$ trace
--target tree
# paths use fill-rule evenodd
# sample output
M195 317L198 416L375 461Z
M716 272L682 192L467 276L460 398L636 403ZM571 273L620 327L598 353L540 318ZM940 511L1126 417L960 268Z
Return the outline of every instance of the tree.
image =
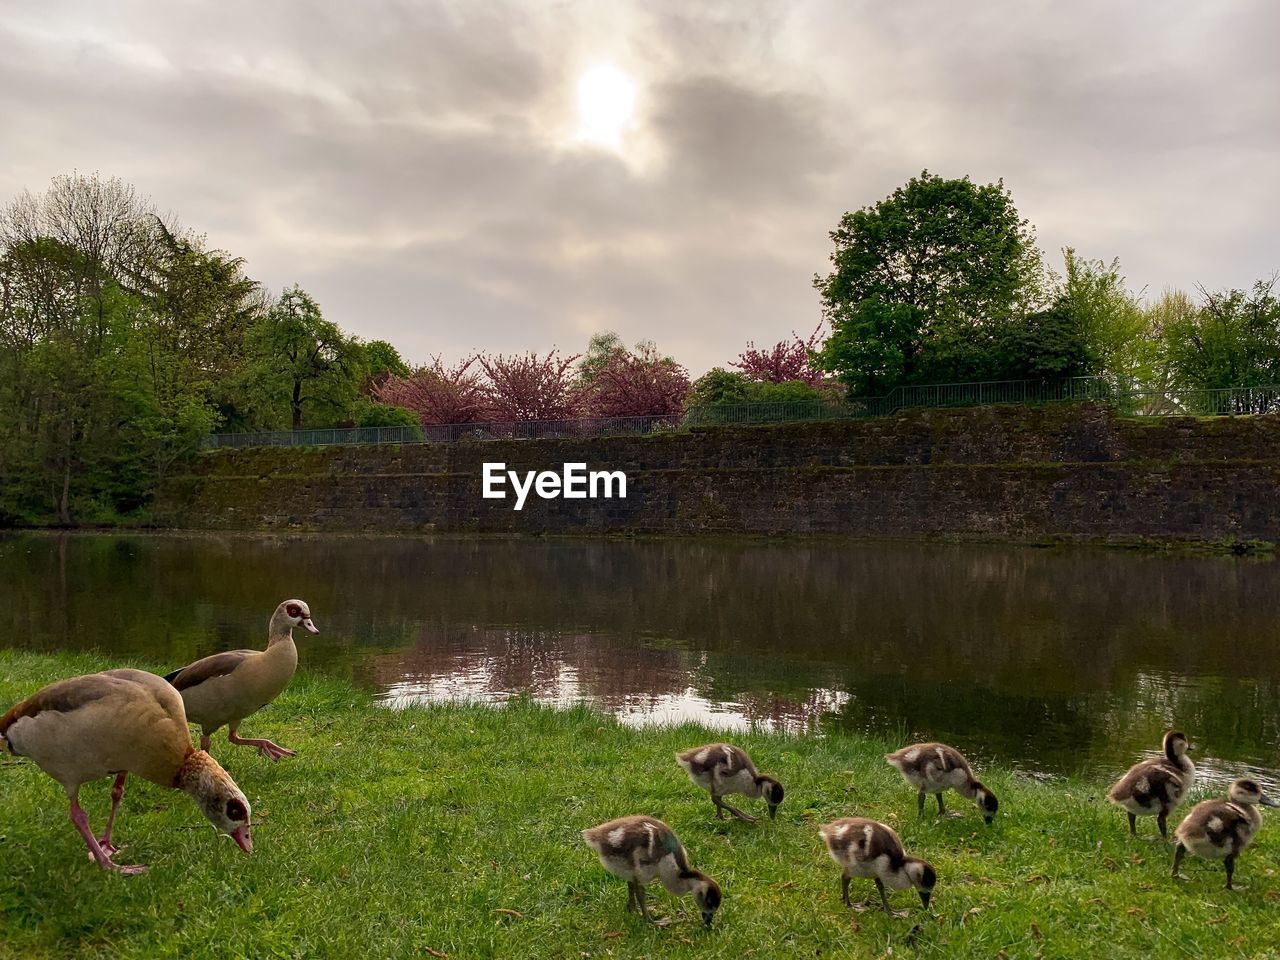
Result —
M1003 380L1036 379L1059 379L1092 375L1096 368L1096 362L1083 331L1078 316L1062 301L1051 307L1020 317L1012 318L998 328L993 337L985 378Z
M1187 388L1208 389L1270 385L1280 383L1280 302L1273 292L1278 278L1257 281L1251 291L1233 290L1210 293L1202 290L1203 304L1195 311L1180 310L1167 320L1164 330L1165 351L1176 385Z
M583 385L590 385L604 368L608 365L615 355L626 352L626 348L620 336L611 330L595 334L590 338L587 350L578 366L578 378Z
M823 371L813 365L813 357L823 330L823 323L819 325L808 338L803 339L793 332L791 340L781 341L764 350L757 348L753 342L749 342L737 361L730 364L756 380L778 383L790 381L800 381L815 387L823 383L826 378Z
M756 382L742 372L733 372L716 367L694 381L686 400L686 407L690 408L720 404L728 404L749 402Z
M1087 356L1084 366L1087 372L1105 375L1113 382L1123 386L1130 386L1141 379L1150 356L1146 317L1137 297L1128 291L1117 257L1109 263L1081 258L1072 247L1064 248L1065 273L1054 294L1056 309L1067 312L1078 328Z
M542 358L533 352L522 355L481 355L477 358L488 378L485 392L495 421L541 421L569 419L579 415L582 396L572 372L573 364L579 359L578 355L562 358L553 350Z
M492 414L482 373L472 368L478 363L474 356L447 368L437 355L431 363L414 369L406 376L393 373L381 384L374 387L373 395L380 403L396 405L412 411L423 425L476 423L490 420Z
M304 422L312 425L326 425L343 418L351 409L363 371L359 344L344 335L338 326L324 318L316 301L296 284L283 292L262 322L254 328L251 337L260 405L269 410L285 407L292 430L302 429Z
M855 394L876 394L896 385L972 378L998 323L1031 311L1042 299L1042 266L1032 230L1017 212L1002 182L978 187L967 178L949 180L924 172L872 207L846 214L830 236L836 248L832 255L833 273L813 279L833 333L818 356L818 366L840 376Z
M269 305L260 285L245 275L243 260L216 249L208 249L203 237L177 233L155 217L157 239L155 259L137 285L146 308L138 313L136 326L143 353L140 375L147 377L161 409L172 411L195 402L208 403L220 424L243 428L249 416L245 376L248 365L248 338L250 330L265 317Z
M635 352L622 349L613 351L585 389L585 405L591 415L605 417L668 416L681 413L690 385L687 371L671 357L661 355L653 344L639 344Z
M722 405L811 401L816 402L829 402L834 399L829 392L819 387L815 387L801 380L793 380L776 383L769 381L755 380L742 373L727 371L722 368L714 368L693 383L686 399L686 409Z
M76 175L55 178L48 191L38 196L25 192L0 212L0 442L5 452L0 470L6 514L69 522L86 515L106 516L135 505L147 471L141 466L164 431L156 432L151 383L137 379L137 330L149 307L137 287L157 263L154 208L121 181Z
M410 375L410 369L394 346L385 340L372 340L361 344L366 377L360 387L362 394L371 395L376 386L385 382L390 376L405 377Z

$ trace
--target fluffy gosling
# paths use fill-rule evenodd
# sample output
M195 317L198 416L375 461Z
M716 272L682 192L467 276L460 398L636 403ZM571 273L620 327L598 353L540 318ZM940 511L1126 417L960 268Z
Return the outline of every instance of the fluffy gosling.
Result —
M1108 800L1126 811L1131 835L1136 837L1136 817L1155 815L1161 837L1168 839L1167 817L1189 793L1195 782L1195 766L1186 754L1190 747L1186 736L1177 730L1164 733L1162 748L1164 756L1136 763L1113 786L1108 794Z
M937 881L936 871L925 861L906 854L900 838L891 828L879 822L863 818L843 818L821 826L819 831L833 860L842 868L842 903L852 907L849 896L849 880L854 877L873 878L885 912L892 914L885 887L893 889L917 888L923 906L927 909Z
M725 811L747 822L756 822L756 818L724 802L725 795L740 794L752 798L765 798L769 817L774 820L778 808L784 797L783 787L776 779L759 774L750 757L741 748L728 744L718 743L696 747L676 755L678 763L683 767L694 784L709 792L715 806L717 819L723 819Z
M958 750L942 743L931 742L910 745L885 756L885 760L899 771L907 783L918 791L918 809L920 817L925 815L926 794L936 795L939 816L946 814L942 793L949 789L954 789L963 796L975 802L981 811L986 824L991 825L999 806L998 800L994 793L974 777L968 761Z
M1233 878L1235 861L1243 850L1250 844L1261 824L1261 814L1256 804L1277 807L1280 803L1264 795L1260 786L1254 780L1242 779L1232 782L1228 792L1228 798L1203 801L1194 806L1175 830L1176 843L1172 871L1173 878L1187 880L1180 872L1180 865L1187 851L1202 858L1223 860L1226 874L1226 890L1233 890Z
M657 877L669 893L675 896L693 895L705 925L710 926L723 897L716 882L691 866L684 848L669 826L656 818L645 816L626 816L582 831L583 840L595 851L606 870L628 882L628 911L637 910L647 922L655 922L647 909L645 886Z

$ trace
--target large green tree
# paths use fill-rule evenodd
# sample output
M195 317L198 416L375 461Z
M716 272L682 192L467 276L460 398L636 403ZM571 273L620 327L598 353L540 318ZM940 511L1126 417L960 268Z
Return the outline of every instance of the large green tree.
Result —
M1274 293L1276 278L1257 282L1249 292L1238 289L1204 294L1204 301L1198 310L1179 310L1166 321L1163 332L1166 354L1175 384L1181 387L1212 389L1280 384L1280 301Z
M833 334L817 357L824 368L842 378L854 394L874 394L900 384L972 379L988 375L993 341L1002 326L1029 313L1041 301L1043 268L1030 226L1020 217L1002 182L978 186L968 179L945 179L925 171L873 206L846 214L830 236L835 245L832 273L814 278Z
M362 345L342 332L338 325L325 319L317 302L297 285L284 291L261 323L256 325L250 336L253 384L262 414L276 427L283 418L292 429L330 425L343 419L352 411L367 370Z

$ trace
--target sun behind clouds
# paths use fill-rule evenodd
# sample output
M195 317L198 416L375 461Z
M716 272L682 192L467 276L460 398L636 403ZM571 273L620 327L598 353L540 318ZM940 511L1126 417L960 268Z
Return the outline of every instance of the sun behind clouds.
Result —
M588 68L579 77L577 88L578 139L615 150L621 150L624 134L632 123L637 95L637 85L629 75L613 64L601 63Z

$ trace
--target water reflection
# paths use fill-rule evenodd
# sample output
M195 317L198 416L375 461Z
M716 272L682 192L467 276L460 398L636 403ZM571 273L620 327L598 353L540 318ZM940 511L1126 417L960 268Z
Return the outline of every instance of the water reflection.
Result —
M1033 772L1114 773L1157 745L1166 725L1187 728L1221 776L1247 770L1270 776L1280 762L1280 563L1269 560L1136 554L1112 551L897 544L433 540L414 538L177 536L14 536L0 539L0 643L36 649L92 648L174 665L211 651L262 643L267 614L283 596L308 599L324 633L302 644L302 662L383 692L390 702L458 697L496 702L522 692L559 705L589 700L636 724L696 718L730 729L759 724L796 730L826 727L949 740L978 757L995 757Z
M606 636L583 634L554 636L542 631L488 630L473 626L470 630L439 631L424 627L411 649L371 660L374 680L385 689L384 700L394 707L445 699L498 704L525 694L545 703L566 706L590 702L614 712L626 723L639 726L657 723L701 722L728 731L764 726L796 732L813 729L819 719L841 707L849 697L845 691L813 687L792 695L748 694L741 699L713 699L702 691L708 689L708 655L668 645L623 648Z

